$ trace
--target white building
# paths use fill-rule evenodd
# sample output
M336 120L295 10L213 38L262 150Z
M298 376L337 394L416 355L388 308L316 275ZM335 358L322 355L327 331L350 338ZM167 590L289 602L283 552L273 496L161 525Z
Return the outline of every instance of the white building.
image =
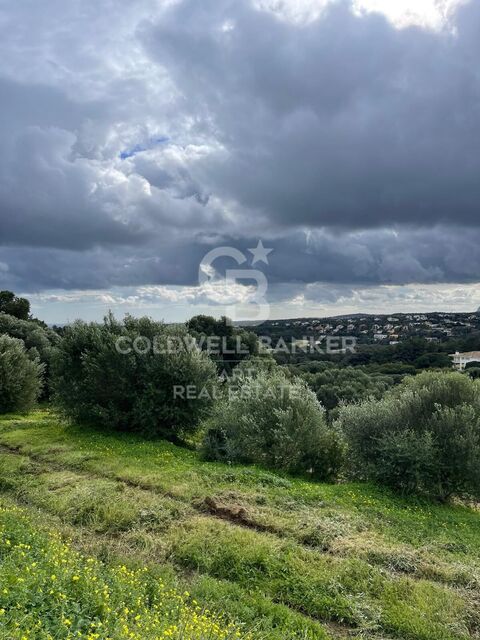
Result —
M480 351L476 351L468 352L461 353L457 351L455 354L450 354L450 356L453 360L453 367L456 369L461 371L465 369L466 365L471 362L480 362Z

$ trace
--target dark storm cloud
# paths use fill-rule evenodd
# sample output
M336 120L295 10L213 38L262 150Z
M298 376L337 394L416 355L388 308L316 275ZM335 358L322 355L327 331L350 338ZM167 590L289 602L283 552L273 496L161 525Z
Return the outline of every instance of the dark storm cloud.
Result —
M224 146L224 153L209 158L197 168L204 181L215 190L266 213L278 223L364 228L399 223L429 224L443 222L476 226L480 209L480 137L480 80L476 65L480 55L480 4L474 1L458 9L449 28L439 33L414 27L399 30L378 14L355 15L347 1L333 4L316 20L304 26L283 21L270 12L256 10L251 3L231 0L185 0L173 6L160 21L143 27L142 35L151 56L166 66L184 95L187 106Z
M472 283L478 280L480 269L480 231L439 227L433 230L410 230L402 234L390 231L370 231L353 233L301 232L264 241L265 246L274 250L268 257L269 265L258 264L266 275L271 287L277 287L285 283L294 283L295 287L322 282L340 286L401 285L411 283ZM258 237L242 238L216 237L215 242L197 236L190 241L179 240L161 245L155 242L145 246L137 246L133 256L132 247L96 248L80 252L65 249L47 250L40 248L0 248L0 286L8 282L12 288L27 292L60 288L68 290L97 289L126 286L137 287L147 283L153 285L195 286L199 281L199 265L203 258L212 248L220 246L235 246L248 258L244 266L250 268L252 257L248 249L256 246ZM213 263L219 277L238 265L230 258L221 258ZM320 290L324 300L327 293L324 288Z

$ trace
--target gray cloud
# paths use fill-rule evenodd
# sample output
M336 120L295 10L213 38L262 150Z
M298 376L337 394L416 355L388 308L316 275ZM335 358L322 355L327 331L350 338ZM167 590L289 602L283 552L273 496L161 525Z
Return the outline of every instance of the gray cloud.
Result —
M248 2L186 0L173 6L158 22L143 27L142 36L152 57L166 66L186 99L186 106L224 147L195 169L211 188L265 213L277 223L363 228L408 223L423 225L434 223L477 224L480 194L478 141L480 82L474 61L480 55L480 41L472 35L480 28L480 4L473 2L457 9L448 28L439 33L413 27L399 30L377 14L355 15L347 2L334 3L317 19L303 26L278 20L272 13L258 11Z
M0 72L0 284L25 292L161 285L194 286L200 260L211 247L230 244L244 251L260 238L274 249L267 275L274 286L293 290L299 284L314 292L315 283L330 283L331 295L319 284L322 297L332 300L350 287L413 283L471 283L479 279L480 78L476 69L480 53L480 5L472 0L457 8L441 32L415 27L397 29L380 14L355 14L348 1L336 0L313 21L297 23L258 8L248 0L134 1L127 6L119 0L85 1L81 5L48 0L41 5L31 1L0 6L2 68Z
M269 255L269 266L262 266L272 287L294 282L296 286L313 284L319 282L345 286L401 285L411 283L475 283L480 272L480 230L467 230L448 227L438 227L432 230L410 229L400 233L390 230L370 230L362 232L336 233L322 231L296 232L286 237L281 235L264 240L265 245L275 250ZM14 289L30 292L55 289L106 289L124 286L136 287L146 284L159 285L192 286L198 283L198 270L201 259L215 246L235 246L249 257L248 248L256 246L258 237L244 238L225 236L204 237L198 234L189 241L180 235L168 237L164 243L154 239L150 244L135 246L96 247L88 250L57 249L4 247L0 249L0 280L8 281ZM236 266L232 259L216 259L214 265L219 275Z

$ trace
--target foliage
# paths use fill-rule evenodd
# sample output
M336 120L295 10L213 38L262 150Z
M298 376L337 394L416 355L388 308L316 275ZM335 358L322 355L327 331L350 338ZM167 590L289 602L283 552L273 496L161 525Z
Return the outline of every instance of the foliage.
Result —
M37 355L40 361L44 366L44 377L47 382L44 386L42 396L44 398L48 397L48 383L54 346L59 343L59 336L45 325L35 320L23 320L19 319L14 316L0 313L0 334L5 334L23 341L27 350Z
M423 337L413 337L392 345L361 345L354 354L347 356L347 362L352 366L366 365L383 367L385 373L391 372L398 373L411 373L428 367L451 368L451 360L448 356L448 350L443 345L428 341Z
M241 380L245 377L250 377L255 376L262 372L265 373L274 373L279 371L278 365L273 357L268 354L261 355L255 355L242 360L237 366L233 372L231 378L232 382L235 383L235 381ZM284 375L290 378L290 373L287 369L281 368Z
M414 366L418 369L439 368L443 368L450 369L452 366L452 361L448 354L439 352L433 352L431 353L426 353L416 358L414 362Z
M391 385L399 384L408 375L415 375L418 371L415 366L398 362L390 362L392 363L373 364L362 367L362 368L368 375L372 375L378 377L383 377L383 379L388 380Z
M323 370L315 373L302 373L302 377L316 394L318 399L328 412L335 409L339 404L357 402L371 396L379 399L390 385L392 381L388 377L370 375L358 368L350 367L339 368L331 366L323 366Z
M371 365L366 369L369 373L373 373L385 375L394 376L404 377L407 375L415 375L417 371L416 370L415 366L407 364L401 363L403 362L389 362L381 364L375 364Z
M302 375L306 373L311 374L323 373L328 370L336 367L335 363L319 360L313 360L311 361L307 361L300 364L290 365L290 370L296 374L294 375Z
M257 463L294 473L311 472L315 478L330 478L335 476L341 464L343 448L338 433L326 427L324 411L315 396L300 379L290 381L279 367L270 371L260 368L255 375L236 375L226 389L224 398L217 403L210 418L205 423L204 453L207 458L238 462Z
M218 321L210 316L198 315L191 318L186 324L188 331L194 336L202 350L206 351L211 358L215 361L219 372L229 375L239 362L258 353L258 340L255 334L240 327L234 327L231 321L223 315Z
M77 322L66 329L55 356L53 385L58 406L69 416L83 422L90 422L108 428L140 431L145 434L173 438L193 430L210 405L215 377L215 366L205 355L192 348L191 338L182 327L169 327L147 318L137 319L127 316L122 323L109 316L101 324ZM190 389L195 393L185 393Z
M480 362L478 361L472 361L466 363L465 368L466 370L479 367L480 366Z
M480 363L470 363L468 364L475 365L477 366L466 366L466 373L470 378L475 379L479 379L480 377L480 367L477 365Z
M23 341L4 335L0 335L0 413L29 410L36 402L41 392L42 384L43 365L39 362L35 352L27 352Z
M443 500L453 495L480 496L480 388L478 383L459 373L425 372L413 378L408 378L379 401L371 399L359 405L346 406L341 409L339 423L349 441L350 455L355 473L360 477L368 478L402 491L417 493Z
M18 297L11 291L4 290L0 292L0 314L3 313L16 317L22 320L26 320L29 319L30 311L30 304L27 299Z

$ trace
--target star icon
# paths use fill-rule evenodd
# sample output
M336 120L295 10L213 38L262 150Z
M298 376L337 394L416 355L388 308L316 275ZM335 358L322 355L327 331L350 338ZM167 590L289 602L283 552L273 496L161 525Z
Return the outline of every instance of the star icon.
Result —
M260 261L269 265L267 255L273 251L273 249L266 249L263 245L262 240L259 240L256 248L249 248L248 251L252 253L253 257L252 264L253 265Z

